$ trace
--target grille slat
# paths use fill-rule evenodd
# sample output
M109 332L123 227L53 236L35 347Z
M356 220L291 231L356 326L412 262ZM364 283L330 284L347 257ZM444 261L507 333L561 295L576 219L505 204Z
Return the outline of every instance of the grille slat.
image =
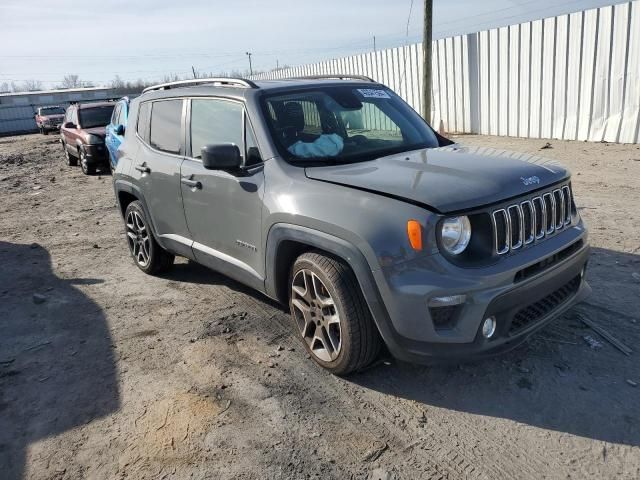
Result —
M571 224L572 216L572 196L570 186L566 184L560 188L547 192L535 197L493 211L491 215L493 225L494 241L494 253L502 255L530 244L565 228Z

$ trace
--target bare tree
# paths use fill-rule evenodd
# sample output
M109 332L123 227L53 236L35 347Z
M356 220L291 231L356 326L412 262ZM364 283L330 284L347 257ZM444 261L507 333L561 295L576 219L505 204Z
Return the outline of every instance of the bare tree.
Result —
M115 89L119 89L127 87L126 86L125 82L121 79L119 75L116 75L114 79L111 81L111 85L110 86Z
M10 87L8 82L2 82L4 83L0 84L0 93L6 93L10 92Z
M35 91L42 90L43 86L42 82L38 80L25 80L23 83L24 90L27 91Z
M79 88L83 86L81 81L80 80L78 75L74 74L69 74L71 75L66 75L63 79L61 86L61 87L66 89Z

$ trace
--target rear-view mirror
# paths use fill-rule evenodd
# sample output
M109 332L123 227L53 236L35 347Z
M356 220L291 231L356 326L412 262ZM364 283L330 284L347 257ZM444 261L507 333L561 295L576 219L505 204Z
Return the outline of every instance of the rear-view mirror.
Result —
M232 143L227 143L223 144L212 144L201 148L201 157L204 168L212 170L235 170L240 168L242 160L239 147Z

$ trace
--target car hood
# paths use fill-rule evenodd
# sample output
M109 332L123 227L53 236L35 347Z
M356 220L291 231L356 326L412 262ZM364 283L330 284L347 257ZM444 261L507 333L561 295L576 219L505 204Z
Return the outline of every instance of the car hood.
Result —
M82 130L87 134L89 134L97 136L103 139L105 138L106 132L106 126L97 126L99 127L85 128Z
M511 152L484 147L465 147L458 144L434 149L422 149L384 157L367 162L334 166L308 167L304 170L309 178L382 194L425 206L439 213L447 213L480 207L524 194L563 180L569 177L569 172L555 161L528 154Z

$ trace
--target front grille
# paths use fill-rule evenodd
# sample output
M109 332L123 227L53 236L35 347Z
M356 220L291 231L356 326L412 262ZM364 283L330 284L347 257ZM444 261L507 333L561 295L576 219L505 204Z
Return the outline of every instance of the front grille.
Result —
M494 245L494 252L499 255L503 255L511 251L519 249L565 228L572 223L572 196L569 184L561 187L493 211L491 215L493 225Z
M515 335L546 316L574 295L577 291L579 287L581 279L580 274L561 287L540 300L522 309L513 317L509 331L510 336Z

